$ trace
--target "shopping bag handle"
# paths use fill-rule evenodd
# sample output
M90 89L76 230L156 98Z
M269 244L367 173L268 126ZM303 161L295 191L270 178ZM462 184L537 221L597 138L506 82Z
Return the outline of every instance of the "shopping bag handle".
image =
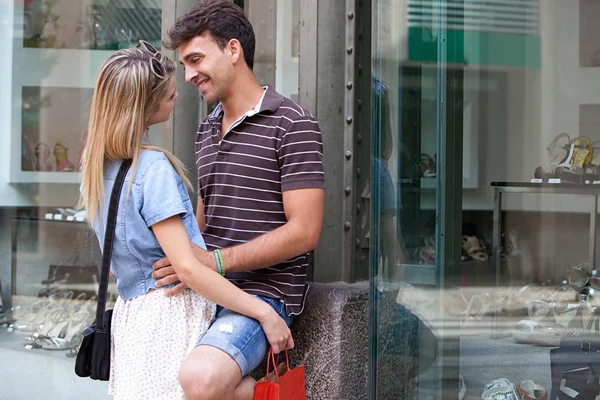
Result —
M276 381L279 377L277 368L279 356L279 353L276 360L272 347L270 347L268 354L267 360L267 364L265 381L268 381L269 372L270 372L269 368L272 362L273 367L273 371L276 377ZM289 362L288 352L286 349L285 353L286 357L286 366L287 370L285 371L290 371Z

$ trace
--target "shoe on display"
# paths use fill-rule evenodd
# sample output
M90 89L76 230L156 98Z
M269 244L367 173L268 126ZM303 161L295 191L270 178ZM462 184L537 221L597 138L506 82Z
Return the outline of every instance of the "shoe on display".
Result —
M516 389L516 386L506 378L499 378L489 383L485 386L483 394L480 396L485 400L520 400L519 396Z
M548 394L545 388L541 385L537 384L531 380L526 380L517 385L517 391L519 395L521 400L548 400Z
M555 137L547 148L549 160L549 162L543 164L536 168L534 174L534 178L541 179L545 182L555 177L555 171L558 166L568 160L569 153L568 146L571 141L569 135L564 132Z
M568 281L570 286L577 290L581 289L588 284L593 268L589 263L580 263L569 268L568 273Z
M581 167L574 165L566 165L568 166L557 167L554 172L554 178L557 178L561 180L561 183L582 184L584 183L585 170Z
M437 176L436 169L436 160L427 154L423 153L421 157L420 163L422 172L422 176L426 178L434 178Z
M51 152L48 146L44 143L40 143L35 147L36 165L35 167L36 171L52 171L53 169L52 163L50 160Z
M462 249L466 255L470 257L475 260L483 261L488 259L488 255L482 250L479 238L476 236L472 236L462 235Z
M68 148L67 148L59 142L54 145L54 151L53 153L56 160L57 167L57 171L64 172L70 172L74 171L75 167L68 159Z

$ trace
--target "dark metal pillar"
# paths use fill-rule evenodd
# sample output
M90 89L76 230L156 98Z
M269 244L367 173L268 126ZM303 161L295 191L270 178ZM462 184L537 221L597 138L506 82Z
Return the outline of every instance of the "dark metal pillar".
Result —
M347 90L348 78L354 73L346 64L354 61L354 41L346 38L346 26L347 14L345 2L329 1L303 0L300 15L300 79L299 102L309 108L317 118L321 128L324 147L324 165L326 176L325 218L319 246L315 251L315 260L313 280L318 282L351 281L351 272L353 237L352 199L344 193L348 186L352 186L352 176L353 160L347 158L347 151L352 152L353 107L347 96L353 96L353 90ZM348 47L353 48L348 55Z

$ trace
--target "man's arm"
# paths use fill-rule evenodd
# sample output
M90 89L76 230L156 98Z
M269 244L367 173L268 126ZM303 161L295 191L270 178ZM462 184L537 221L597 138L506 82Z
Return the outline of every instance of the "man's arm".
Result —
M200 231L204 230L206 224L204 216L203 202L200 196L198 196L197 209L196 214L196 218Z
M324 189L312 189L304 189L290 190L283 193L283 205L287 220L284 225L253 240L243 244L223 249L221 251L226 272L239 272L255 270L272 266L313 250L318 243L322 227L324 207ZM163 278L157 281L157 286L165 285L178 281L170 262L165 258L153 264L156 270L153 275L156 278ZM192 245L192 250L197 260L217 271L216 263L213 253L202 249L196 245ZM180 284L175 288L169 289L169 294L173 294L184 289L185 285ZM201 215L199 210L197 216Z
M272 266L308 252L312 250L317 246L322 228L324 204L324 189L298 189L283 192L283 205L287 220L284 225L255 239L240 245L226 248L221 250L226 272L241 272L254 270Z

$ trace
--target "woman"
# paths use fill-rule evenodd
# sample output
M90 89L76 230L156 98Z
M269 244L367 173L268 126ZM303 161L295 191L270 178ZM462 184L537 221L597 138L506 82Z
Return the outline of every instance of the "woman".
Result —
M132 165L125 180L119 205L110 271L116 276L119 297L114 307L112 325L111 373L108 391L117 398L172 399L185 398L178 380L179 367L210 325L215 314L215 303L256 319L260 322L271 345L277 344L284 348L291 334L283 319L267 304L240 290L216 272L201 264L193 255L192 246L205 247L193 211L186 187L190 185L180 161L167 151L147 144L143 138L149 126L166 121L172 112L177 94L174 74L175 63L160 53L149 43L140 40L139 48L119 50L109 57L100 69L92 102L87 140L83 155L82 171L83 175L82 194L89 221L102 245L104 238L108 204L115 177L122 160L133 159ZM165 256L169 258L182 282L192 289L171 297L164 295L167 287L155 288L152 263Z

